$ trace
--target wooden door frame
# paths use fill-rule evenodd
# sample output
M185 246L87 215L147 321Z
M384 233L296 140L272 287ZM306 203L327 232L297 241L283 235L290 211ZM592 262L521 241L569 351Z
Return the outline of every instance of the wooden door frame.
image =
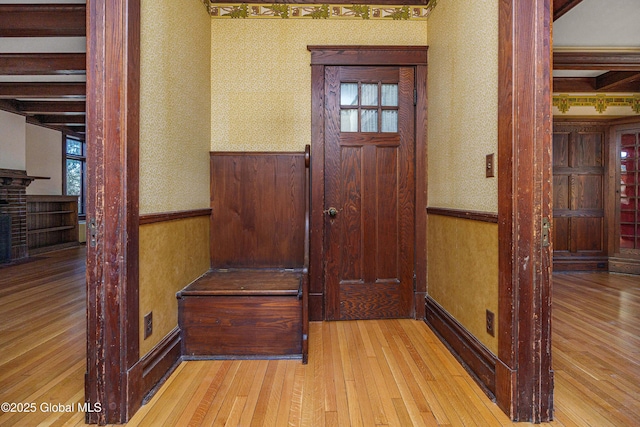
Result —
M415 230L414 301L412 305L415 309L415 318L424 318L424 299L426 295L426 209L426 171L427 107L427 46L308 46L311 56L312 101L311 114L311 187L310 246L310 283L309 306L310 320L325 320L324 300L325 296L324 281L324 216L324 148L325 144L324 123L325 93L324 95L325 66L406 66L415 68L415 80L417 95L415 123L415 201L416 205Z
M553 375L551 364L551 248L543 248L541 242L542 218L552 218L551 179L552 155L552 117L551 104L552 71L551 36L552 15L551 0L499 0L498 113L498 157L499 313L499 345L496 369L496 399L499 407L513 419L519 421L546 422L553 418Z
M142 371L136 363L139 359L139 326L138 273L139 209L138 205L139 161L140 0L89 0L87 6L87 278L87 373L85 379L85 400L95 412L87 412L86 419L88 423L124 423L141 405L141 383Z

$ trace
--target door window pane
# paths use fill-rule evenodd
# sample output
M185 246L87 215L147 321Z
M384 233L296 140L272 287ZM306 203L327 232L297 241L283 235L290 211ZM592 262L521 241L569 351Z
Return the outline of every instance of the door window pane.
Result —
M342 109L340 112L340 127L341 132L358 132L358 109Z
M398 132L398 114L397 110L382 110L382 117L381 132Z
M382 93L382 106L398 106L398 84L383 84L381 89Z
M341 83L340 96L341 101L340 102L341 105L358 105L358 83Z
M360 105L367 106L378 106L378 84L362 84L362 104Z
M361 132L378 132L378 110L361 110L362 117L361 118Z

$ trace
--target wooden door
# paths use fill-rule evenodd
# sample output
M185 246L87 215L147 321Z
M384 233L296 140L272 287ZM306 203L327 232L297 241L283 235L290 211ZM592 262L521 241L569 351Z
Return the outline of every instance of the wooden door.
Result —
M330 66L325 68L325 260L326 319L333 320L413 317L415 196L414 71L413 67L338 67Z
M566 124L558 125L554 127L553 142L554 244L554 270L607 270L607 263L605 209L605 163L606 141L604 127Z

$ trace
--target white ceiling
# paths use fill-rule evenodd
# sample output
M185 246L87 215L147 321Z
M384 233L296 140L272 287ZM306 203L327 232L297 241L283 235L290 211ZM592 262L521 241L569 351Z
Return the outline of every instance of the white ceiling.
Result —
M554 47L628 48L640 48L640 0L584 0L567 13L556 20L553 27L553 43Z

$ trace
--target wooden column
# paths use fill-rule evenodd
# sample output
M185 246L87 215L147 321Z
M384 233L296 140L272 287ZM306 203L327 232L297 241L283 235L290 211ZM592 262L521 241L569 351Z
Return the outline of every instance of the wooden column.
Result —
M498 120L499 192L499 359L496 369L497 390L496 395L498 405L513 419L519 421L544 422L552 418L553 377L551 367L550 322L551 318L550 293L551 248L542 246L543 218L551 218L551 56L551 0L499 0L499 116Z
M130 371L139 358L138 319L138 204L139 74L140 0L88 0L87 11L87 172L88 181L87 208L87 352L86 401L100 411L87 413L88 423L123 423L140 405L137 389L140 377L139 370Z

